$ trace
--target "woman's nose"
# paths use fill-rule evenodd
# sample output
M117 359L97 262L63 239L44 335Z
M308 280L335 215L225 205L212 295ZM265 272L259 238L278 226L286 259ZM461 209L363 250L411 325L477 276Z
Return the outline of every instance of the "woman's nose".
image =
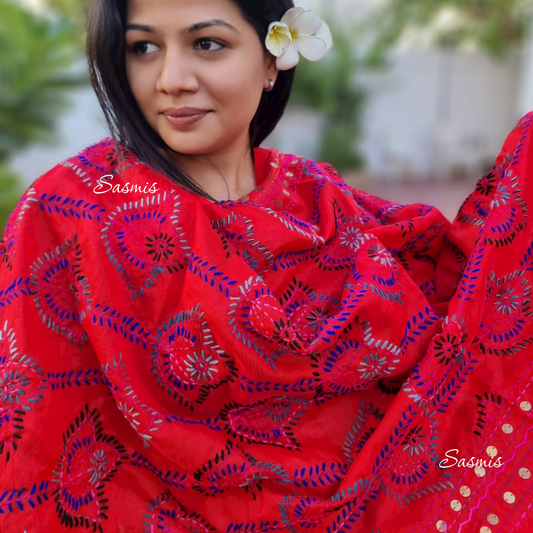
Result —
M195 71L193 59L188 57L186 53L175 50L169 50L164 58L160 75L157 81L156 89L161 92L175 94L183 91L192 92L196 92L199 87L199 81Z

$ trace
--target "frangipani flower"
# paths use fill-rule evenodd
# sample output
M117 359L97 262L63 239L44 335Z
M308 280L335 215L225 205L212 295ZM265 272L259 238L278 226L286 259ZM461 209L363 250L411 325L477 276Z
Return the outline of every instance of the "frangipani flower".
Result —
M266 42L267 49L276 57L280 57L288 48L292 42L292 38L290 30L286 24L279 22L274 22L269 25L269 30Z
M276 65L279 70L288 70L295 67L299 62L300 54L310 61L317 61L321 59L333 44L330 30L327 24L311 11L307 11L299 6L288 10L281 20L270 24L265 44L268 50L277 58Z

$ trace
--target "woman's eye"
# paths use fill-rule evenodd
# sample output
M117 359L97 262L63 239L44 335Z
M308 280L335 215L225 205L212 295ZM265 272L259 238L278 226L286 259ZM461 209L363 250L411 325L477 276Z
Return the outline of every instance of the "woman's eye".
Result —
M195 44L196 47L203 51L206 51L213 52L221 50L225 46L220 43L211 39L207 39L203 38L205 39L199 39Z
M145 47L153 46L155 47L156 46L151 43L147 42L142 41L144 42L138 42L134 44L130 47L131 52L138 55L145 55L150 52L145 52Z

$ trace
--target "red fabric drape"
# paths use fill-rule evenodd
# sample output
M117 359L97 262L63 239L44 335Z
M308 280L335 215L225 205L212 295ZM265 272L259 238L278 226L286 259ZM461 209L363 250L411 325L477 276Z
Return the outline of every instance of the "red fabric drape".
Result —
M83 531L126 532L391 532L533 532L531 435L533 314L530 304L533 263L531 219L533 151L531 146L533 115L527 115L510 135L492 171L481 179L452 224L429 205L397 205L347 186L331 166L266 149L254 150L258 188L241 200L215 203L179 187L124 148L121 164L109 137L52 168L29 187L9 219L1 249L0 278L0 529L2 533ZM138 185L143 191L97 193L101 176L114 186Z

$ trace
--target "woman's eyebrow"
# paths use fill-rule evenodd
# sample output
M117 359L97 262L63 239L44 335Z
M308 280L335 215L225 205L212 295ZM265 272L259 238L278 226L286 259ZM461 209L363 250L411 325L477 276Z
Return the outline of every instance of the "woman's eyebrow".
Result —
M237 33L240 33L234 26L227 22L220 19L214 19L212 20L196 23L179 31L181 35L189 34L207 28L215 26L222 26L227 28ZM156 27L135 23L128 23L126 26L126 31L131 30L137 30L146 32L151 33L157 33Z

